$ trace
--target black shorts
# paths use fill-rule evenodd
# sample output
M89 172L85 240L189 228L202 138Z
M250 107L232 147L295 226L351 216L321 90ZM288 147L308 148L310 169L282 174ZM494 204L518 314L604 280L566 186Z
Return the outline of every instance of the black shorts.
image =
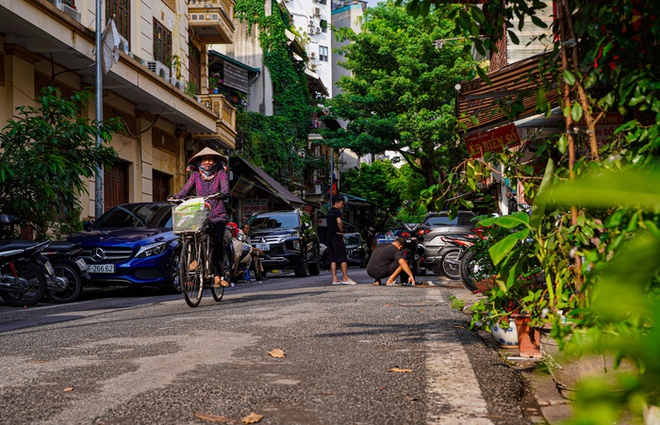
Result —
M343 239L335 240L329 242L327 249L329 254L329 261L332 263L347 263L347 253L345 245Z
M396 262L389 263L386 269L370 270L368 267L367 272L369 276L375 279L383 279L388 278L396 271L399 266L400 265Z

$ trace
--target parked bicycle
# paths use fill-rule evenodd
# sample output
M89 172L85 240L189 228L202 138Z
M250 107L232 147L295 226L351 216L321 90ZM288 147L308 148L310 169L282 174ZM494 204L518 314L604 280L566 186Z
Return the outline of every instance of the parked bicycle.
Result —
M198 306L202 298L204 286L210 286L213 298L217 303L222 300L224 293L224 286L213 287L212 283L214 274L212 262L213 254L213 245L210 231L211 223L208 219L210 208L208 201L220 195L215 194L207 197L197 197L189 198L184 201L176 199L170 199L171 202L180 204L173 208L173 232L182 237L182 246L180 260L180 281L184 298L190 307ZM222 261L223 267L222 280L230 282L233 265L233 247L231 241L231 235L227 238L227 231L225 231L225 247Z

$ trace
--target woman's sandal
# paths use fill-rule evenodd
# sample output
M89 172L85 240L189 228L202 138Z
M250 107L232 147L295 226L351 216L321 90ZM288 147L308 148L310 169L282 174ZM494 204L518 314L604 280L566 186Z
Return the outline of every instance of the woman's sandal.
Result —
M214 280L213 287L215 288L224 287L228 287L230 286L229 282L226 281L220 278L222 277L218 276L214 276Z

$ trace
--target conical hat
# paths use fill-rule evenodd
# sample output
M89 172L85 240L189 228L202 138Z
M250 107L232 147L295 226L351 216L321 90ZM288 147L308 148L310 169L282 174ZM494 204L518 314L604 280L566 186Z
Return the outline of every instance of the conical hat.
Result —
M221 162L223 162L227 163L227 158L216 151L208 147L207 147L202 150L193 156L192 156L188 162L188 164L191 164L198 161L195 159L198 159L204 156L217 156Z

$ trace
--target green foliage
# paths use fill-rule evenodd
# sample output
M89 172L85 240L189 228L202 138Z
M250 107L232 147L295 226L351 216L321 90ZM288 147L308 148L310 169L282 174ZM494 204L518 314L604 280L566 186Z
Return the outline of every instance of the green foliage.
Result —
M346 28L338 29L338 40L351 42L340 49L347 61L341 65L351 72L352 76L342 76L338 84L344 92L330 100L331 114L348 121L346 127L338 130L321 132L330 147L348 148L360 154L396 151L428 187L442 179L447 170L460 162L464 152L462 145L456 143L454 107L455 84L465 77L473 64L460 43L438 50L433 41L447 36L455 27L446 14L439 12L425 18L411 18L402 7L382 3L366 11L360 34Z
M655 184L660 131L660 61L657 46L660 41L660 3L654 0L597 2L574 0L565 2L562 18L566 32L555 41L553 54L541 70L547 82L565 81L568 89L561 105L567 121L600 116L609 112L620 112L624 122L609 143L599 147L593 137L595 124L585 133L566 132L537 145L536 154L542 163L551 158L556 168L546 171L543 183L539 184L530 171L501 155L497 155L507 172L521 177L527 195L535 208L525 227L533 243L520 245L522 233L492 249L493 258L498 260L501 281L508 284L511 278L533 270L536 264L510 263L515 255L531 256L541 268L546 287L521 299L539 320L544 312L555 321L554 334L563 341L570 334L572 349L580 351L613 351L619 356L626 356L641 366L639 373L620 382L615 395L601 383L585 383L577 404L576 423L610 423L626 403L639 413L640 400L657 404L659 396L657 360L659 343L657 269L659 204ZM537 0L492 0L485 3L482 14L470 5L456 13L456 23L463 36L488 35L482 40L474 39L477 50L493 49L491 42L513 27L514 17L518 17L519 28L525 25L543 26L535 14L546 5ZM444 1L411 0L405 4L411 13L425 15ZM549 112L551 106L541 98L536 104L542 111ZM561 41L578 40L576 49ZM566 54L566 67L559 61L560 53ZM541 95L551 89L549 85L538 90ZM518 106L512 101L509 112L515 112ZM486 80L483 70L477 68L476 73ZM515 247L529 245L523 252ZM510 41L517 42L509 31Z
M0 134L0 210L17 216L30 222L42 238L49 227L57 236L61 231L61 225L65 228L75 227L81 210L80 195L87 192L87 179L95 176L97 164L112 166L117 154L112 147L96 145L97 133L104 142L109 142L113 133L124 129L117 119L104 120L97 132L96 124L83 117L83 111L88 107L89 89L74 93L70 99L62 98L59 90L48 86L36 100L36 106L24 106L17 108L18 118L10 121Z
M612 410L615 417L620 414L620 407L627 406L639 414L640 400L652 405L660 405L660 365L657 360L660 355L660 284L658 278L660 270L660 238L658 208L658 186L646 183L632 193L623 194L616 190L593 197L594 190L609 184L631 188L648 178L658 181L659 171L638 170L634 168L626 171L608 171L557 186L539 198L539 202L563 205L578 200L580 206L587 208L614 207L605 213L609 218L601 229L601 240L614 240L615 250L607 250L608 262L591 253L584 253L594 272L586 276L592 289L590 305L580 314L571 314L569 322L555 329L555 335L560 338L570 333L572 337L568 350L572 352L609 352L632 361L638 368L637 372L614 384L593 381L581 383L583 390L578 393L575 423L611 423ZM594 407L605 402L614 403L614 409L595 413ZM622 219L632 212L631 220Z
M399 174L399 170L393 166L391 162L386 160L377 160L370 164L363 164L359 167L341 175L342 190L364 199L393 215L397 212L401 205L399 188L395 181Z
M454 295L450 295L448 299L450 303L450 306L455 309L462 312L465 305L465 300L458 298Z
M300 176L305 167L304 161L297 153L307 151L307 138L310 126L311 100L304 71L305 65L294 60L284 31L290 27L288 16L283 13L276 2L272 2L273 14L266 17L263 1L253 0L237 0L235 8L235 18L246 22L249 28L258 24L260 46L264 55L264 64L269 68L273 91L274 116L268 117L247 111L237 119L237 130L244 145L244 152L257 164L264 167L265 171L274 176Z

